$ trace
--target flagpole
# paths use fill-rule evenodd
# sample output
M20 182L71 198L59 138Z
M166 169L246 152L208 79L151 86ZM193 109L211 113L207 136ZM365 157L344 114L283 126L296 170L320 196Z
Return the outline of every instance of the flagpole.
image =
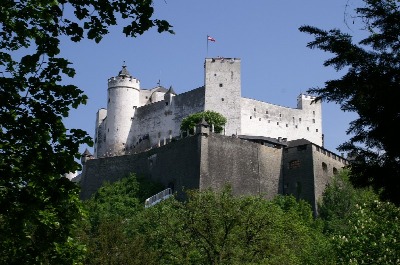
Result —
M207 44L207 48L206 59L208 56L208 42L209 44L208 38L208 34L206 38Z

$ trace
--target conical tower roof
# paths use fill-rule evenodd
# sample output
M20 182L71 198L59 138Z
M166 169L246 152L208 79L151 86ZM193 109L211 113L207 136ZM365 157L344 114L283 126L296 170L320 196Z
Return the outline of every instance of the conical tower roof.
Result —
M122 70L119 72L118 76L127 77L131 77L131 76L128 70L127 71L127 67L125 64L122 66Z

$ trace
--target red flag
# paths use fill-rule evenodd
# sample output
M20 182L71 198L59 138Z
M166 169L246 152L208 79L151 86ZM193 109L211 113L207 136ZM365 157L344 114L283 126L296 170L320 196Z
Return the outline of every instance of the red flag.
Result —
M209 36L207 36L207 40L210 41L215 42L215 39L213 37Z

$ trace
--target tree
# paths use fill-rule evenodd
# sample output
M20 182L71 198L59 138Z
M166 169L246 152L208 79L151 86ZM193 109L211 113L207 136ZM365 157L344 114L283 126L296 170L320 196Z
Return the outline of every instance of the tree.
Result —
M319 218L323 221L325 229L325 233L331 240L337 255L337 264L395 264L399 263L399 259L400 247L399 243L400 237L400 227L398 219L400 218L400 209L393 204L388 202L381 202L376 194L369 189L357 189L352 186L348 179L349 172L344 171L329 184L324 193L322 199Z
M116 13L128 24L122 30L126 36L135 37L142 34L151 27L156 27L159 32L172 32L171 27L167 21L152 18L154 12L151 0L140 1L132 0L100 1L85 0L81 1L71 0L50 1L46 0L3 0L0 9L0 129L0 263L9 264L66 264L76 262L81 258L83 247L76 245L70 233L74 226L74 221L81 216L81 210L77 186L62 176L69 172L74 172L79 169L79 164L74 160L79 157L79 144L91 144L91 138L82 130L65 128L63 118L67 117L70 109L86 103L87 97L75 86L61 83L64 77L73 77L75 73L68 60L60 57L60 39L64 36L75 42L86 38L99 42L108 31L108 27L117 23Z
M399 102L400 94L400 17L399 2L394 0L364 0L366 6L355 9L355 18L359 18L364 25L363 30L367 32L369 36L354 44L351 36L336 29L327 31L311 26L300 26L300 31L313 35L316 39L307 44L308 48L317 48L335 55L324 62L324 66L331 66L338 70L346 72L340 79L326 81L323 88L312 88L307 91L317 95L317 100L331 101L340 104L342 110L358 113L358 118L351 122L347 133L353 135L350 140L340 145L338 150L349 152L355 159L351 167L351 181L357 186L373 186L376 191L381 191L382 199L388 199L399 205L400 201L399 191L400 185L400 148L397 131L393 127L400 123L400 106Z
M250 196L233 196L231 188L227 187L218 193L211 190L201 191L188 191L188 201L180 202L172 198L147 209L139 214L134 223L136 232L132 238L146 239L145 250L154 257L154 264L332 264L333 258L330 245L320 230L315 226L310 205L296 202L295 197L283 196L275 201L268 201L260 197Z
M135 221L138 214L145 209L144 205L145 199L163 190L163 186L131 173L127 177L112 183L104 183L92 197L88 200L84 201L84 207L87 212L87 218L82 221L76 231L76 237L80 239L87 247L88 253L86 257L85 264L151 264L153 257L146 251L144 251L145 238L136 237L135 240L130 239L132 235L130 228Z
M213 111L209 111L200 112L192 114L183 119L180 128L182 132L186 132L188 130L192 133L194 133L194 127L204 118L206 122L210 125L214 125L214 130L216 133L220 133L223 131L223 127L226 123L227 121L225 117L218 113Z

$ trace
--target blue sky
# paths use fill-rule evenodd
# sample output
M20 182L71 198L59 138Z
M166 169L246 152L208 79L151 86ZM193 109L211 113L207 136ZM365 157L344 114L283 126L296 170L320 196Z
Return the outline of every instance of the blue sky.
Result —
M70 60L77 73L75 78L67 81L81 88L89 98L88 103L72 111L66 122L67 127L84 129L93 137L97 110L106 106L107 88L107 79L118 74L124 61L132 75L141 81L141 87L147 89L156 86L159 79L164 87L172 86L178 94L204 85L204 58L209 57L231 57L242 58L242 96L283 106L295 108L297 96L311 87L322 87L325 81L340 77L342 73L338 73L331 68L322 67L323 62L331 56L319 50L312 50L306 47L307 43L312 40L311 36L297 30L301 25L310 25L325 29L339 28L359 39L362 32L356 22L348 28L344 22L346 3L350 5L347 9L350 13L354 7L361 4L361 0L282 0L278 1L256 0L245 1L233 0L206 0L200 1L156 0L154 4L155 11L154 18L165 19L173 25L174 35L167 33L158 34L154 29L134 39L125 37L122 33L120 26L110 28L110 32L99 45L89 41L77 43L62 41L62 55ZM326 148L337 153L336 147L348 139L346 132L350 121L355 119L355 113L344 113L334 103L323 103L323 130ZM217 40L209 43L207 52L207 34ZM87 147L81 146L81 153Z

